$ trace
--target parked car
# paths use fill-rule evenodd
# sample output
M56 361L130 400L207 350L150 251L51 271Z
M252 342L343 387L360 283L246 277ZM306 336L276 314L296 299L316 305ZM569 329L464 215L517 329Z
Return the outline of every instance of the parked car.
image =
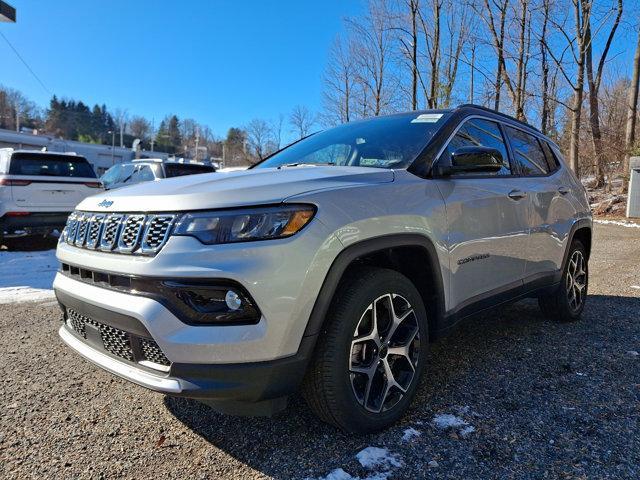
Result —
M107 190L110 190L143 182L158 180L180 176L204 173L210 173L215 171L215 167L209 164L193 162L166 161L162 159L143 159L125 163L120 163L113 166L106 171L101 178Z
M196 398L224 412L270 414L285 406L287 397L300 387L310 407L321 419L350 432L370 432L396 423L413 399L428 360L427 347L467 317L490 307L526 297L537 298L544 313L555 321L578 320L586 301L593 224L585 190L566 165L556 144L531 126L479 106L462 106L454 109L406 113L353 122L310 136L248 170L213 175L206 178L185 177L116 191L84 200L70 219L56 251L62 266L53 284L64 313L60 336L74 350L101 367L132 382L165 394Z
M104 189L98 180L92 167L84 157L69 153L46 152L35 150L17 150L10 148L0 149L0 244L4 238L40 234L45 235L57 230L61 232L65 226L69 213L86 197Z

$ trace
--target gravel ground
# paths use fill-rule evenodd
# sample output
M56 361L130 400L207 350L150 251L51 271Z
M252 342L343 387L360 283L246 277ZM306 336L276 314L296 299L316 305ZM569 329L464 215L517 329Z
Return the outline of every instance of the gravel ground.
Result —
M299 478L348 475L364 478L377 472L380 478L640 478L640 357L632 352L640 352L640 287L640 249L640 229L597 225L591 266L590 297L582 321L574 324L556 324L544 319L533 302L522 302L473 319L462 329L433 346L430 365L415 402L402 423L381 434L361 437L344 435L314 419L300 398L294 398L289 409L274 419L225 417L193 401L166 398L128 383L95 368L64 347L58 337L59 311L53 303L0 305L0 478L153 478ZM370 446L388 449L387 463L365 468L355 455Z

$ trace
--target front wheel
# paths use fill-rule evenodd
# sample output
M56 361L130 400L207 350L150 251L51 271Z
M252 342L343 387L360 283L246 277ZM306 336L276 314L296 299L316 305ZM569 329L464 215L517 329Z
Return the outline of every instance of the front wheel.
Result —
M388 269L364 267L354 272L342 282L331 306L326 326L319 339L315 354L304 381L303 395L314 413L323 420L348 432L365 433L380 430L394 423L403 415L414 395L427 360L428 328L426 312L420 295L410 280L399 273Z
M563 271L561 283L557 290L553 292L539 297L539 305L542 311L547 317L560 321L574 321L579 319L581 315L585 305L588 287L588 267L586 251L582 243L578 240L573 240L570 249L565 267Z

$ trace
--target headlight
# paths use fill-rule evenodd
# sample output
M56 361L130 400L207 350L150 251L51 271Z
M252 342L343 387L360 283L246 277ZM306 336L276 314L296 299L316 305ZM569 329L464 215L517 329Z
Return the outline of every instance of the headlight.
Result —
M276 207L264 207L213 212L189 213L182 216L172 235L193 236L206 245L283 238L291 236L298 232L311 220L315 213L315 207L308 205L288 205Z

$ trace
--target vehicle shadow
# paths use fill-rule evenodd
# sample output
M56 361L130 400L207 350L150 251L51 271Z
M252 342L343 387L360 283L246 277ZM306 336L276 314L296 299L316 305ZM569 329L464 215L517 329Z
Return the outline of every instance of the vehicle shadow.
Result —
M411 425L427 428L435 414L465 405L492 410L482 401L499 401L500 405L527 404L518 408L537 408L533 399L540 398L538 390L553 382L564 382L563 376L586 360L577 357L592 342L596 344L618 342L630 335L640 338L636 315L640 310L640 298L597 295L591 295L581 321L573 323L558 323L544 318L535 301L527 300L473 317L448 337L432 344L429 365L413 405L399 425L378 434L362 436L347 435L317 420L309 411L300 396L293 397L286 411L273 418L249 418L224 416L197 402L188 399L165 397L165 405L177 419L211 444L251 468L275 478L301 478L326 475L335 468L344 467L353 475L364 474L353 456L365 446L399 444L403 429ZM515 412L509 407L506 415L523 415L523 411ZM495 422L509 422L510 418L498 417ZM552 409L555 396L546 399ZM529 435L524 425L520 434ZM527 378L514 389L510 386ZM493 449L490 444L478 448ZM509 461L507 457L491 461ZM428 462L413 457L412 461ZM425 434L421 441L430 441ZM345 458L352 460L346 465Z

